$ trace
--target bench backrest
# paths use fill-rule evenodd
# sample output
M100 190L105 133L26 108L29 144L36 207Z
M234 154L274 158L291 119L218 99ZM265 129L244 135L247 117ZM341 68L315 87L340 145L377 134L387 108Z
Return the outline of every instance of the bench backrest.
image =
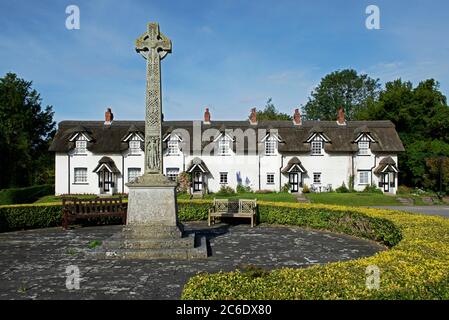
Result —
M257 199L239 199L241 200L233 199L215 199L213 204L215 212L224 212L235 213L239 212L248 213L252 213L257 205Z
M104 213L123 212L125 209L125 205L123 202L121 197L117 198L100 198L90 199L68 198L63 198L63 210L64 210L72 214L87 214Z
M239 212L246 213L251 213L253 212L257 205L257 199L240 199L239 202Z

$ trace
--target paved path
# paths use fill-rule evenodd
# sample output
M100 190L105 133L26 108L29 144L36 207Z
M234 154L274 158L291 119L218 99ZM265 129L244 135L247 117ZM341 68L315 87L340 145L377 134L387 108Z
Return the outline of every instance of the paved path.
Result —
M410 212L415 213L420 213L432 215L438 215L446 217L449 217L449 206L443 206L445 205L441 206L377 206L374 208L382 208L394 210L398 210Z
M197 231L209 239L211 257L205 260L187 261L143 261L93 260L82 253L88 249L88 244L94 240L103 240L120 230L121 226L111 226L80 228L66 231L56 228L17 232L0 234L0 299L178 299L187 280L198 272L203 271L213 272L234 270L243 264L250 264L269 269L282 266L299 267L357 258L371 255L385 249L376 243L347 236L292 227L261 226L254 228L244 225L231 226L221 224L209 229L203 222L186 224L187 232ZM66 285L66 267L76 264L82 277L79 290L67 290Z

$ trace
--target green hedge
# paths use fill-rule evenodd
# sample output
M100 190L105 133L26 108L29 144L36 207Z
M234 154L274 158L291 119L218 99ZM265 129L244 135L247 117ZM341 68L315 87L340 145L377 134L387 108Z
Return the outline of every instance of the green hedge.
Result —
M35 186L23 188L16 188L6 189L0 190L0 205L19 204L25 204L32 203L36 201L41 197L49 195L54 194L54 185L38 185L40 186Z
M259 222L271 224L293 225L302 227L306 227L314 229L325 230L356 236L376 241L391 247L397 244L401 239L401 232L392 222L386 219L376 218L370 217L362 213L349 210L341 211L336 212L317 207L303 208L273 205L259 205Z
M62 218L62 205L59 203L43 203L41 204L7 205L0 206L0 232L51 227L60 226ZM195 203L187 201L178 201L178 207L179 219L182 221L207 220L208 209L211 205L207 202L201 202ZM90 221L84 221L83 225L102 224L110 224L119 223L119 220L112 218L105 219L97 219Z

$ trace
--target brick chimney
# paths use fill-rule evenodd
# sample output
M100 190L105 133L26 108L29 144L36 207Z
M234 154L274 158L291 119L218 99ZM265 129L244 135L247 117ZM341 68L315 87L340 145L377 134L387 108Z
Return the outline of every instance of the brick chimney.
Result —
M294 113L293 118L294 125L299 125L297 126L301 125L302 119L301 120L301 115L299 111L299 109L295 109Z
M346 125L345 115L343 107L341 107L338 109L337 124L340 125Z
M209 108L207 108L205 109L204 118L204 124L210 124L211 115L209 111Z
M249 120L251 125L257 125L257 115L256 108L252 108L251 111L251 115L250 113Z
M107 125L111 125L113 120L113 114L111 108L107 108L106 112L105 113L105 120L104 124Z

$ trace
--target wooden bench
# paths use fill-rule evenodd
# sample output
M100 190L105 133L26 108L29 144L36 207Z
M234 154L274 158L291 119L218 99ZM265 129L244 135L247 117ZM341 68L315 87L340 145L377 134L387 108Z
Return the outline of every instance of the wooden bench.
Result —
M226 199L214 199L213 206L209 209L208 220L208 225L211 226L211 223L215 223L216 218L230 217L235 218L251 218L251 227L254 227L257 209L257 199L242 199L238 200Z
M70 223L78 219L86 219L102 217L118 217L122 218L122 223L126 225L127 205L123 202L121 197L118 198L97 198L88 200L76 198L63 198L62 217L62 225L65 230L67 230Z

